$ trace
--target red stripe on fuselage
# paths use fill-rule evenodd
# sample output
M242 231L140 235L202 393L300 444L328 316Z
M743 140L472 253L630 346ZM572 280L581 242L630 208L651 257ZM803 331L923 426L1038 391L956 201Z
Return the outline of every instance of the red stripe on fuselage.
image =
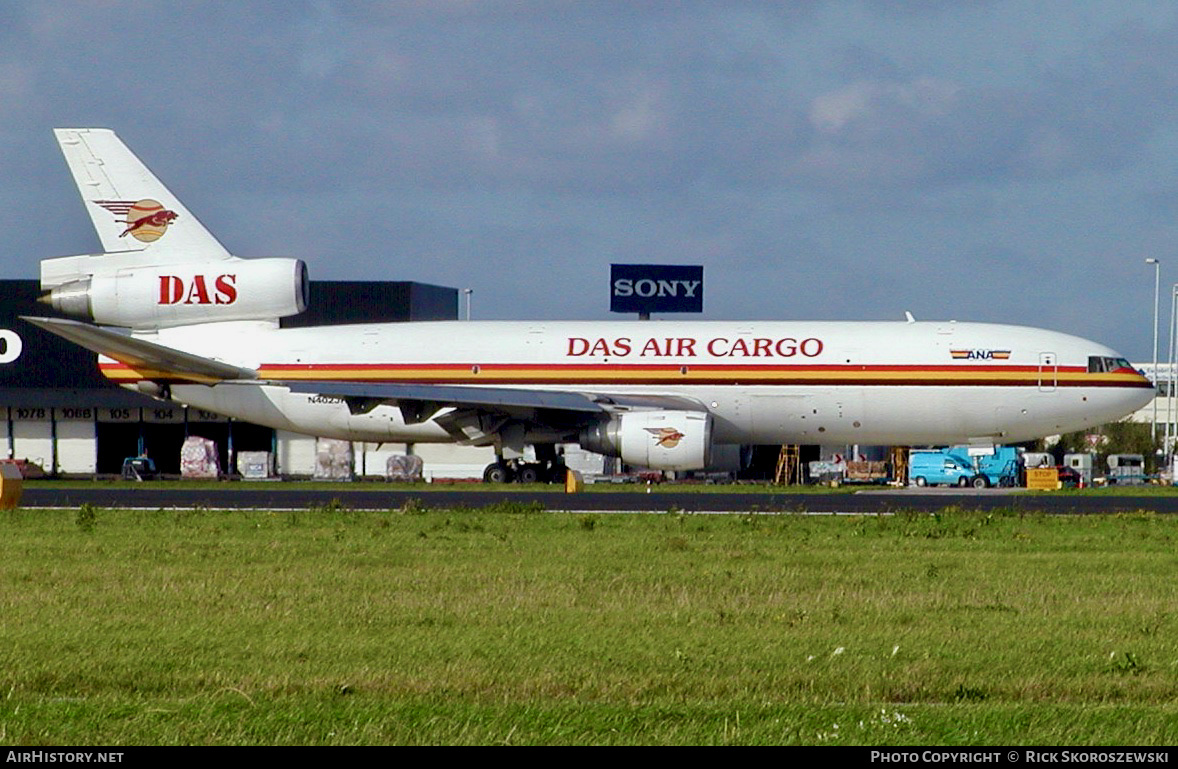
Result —
M258 375L263 379L311 381L346 381L399 383L536 385L769 385L922 386L1024 386L1152 388L1148 380L1132 371L1117 373L1090 373L1084 366L1060 366L1043 370L1036 366L996 365L842 365L822 364L787 366L706 363L700 364L555 364L419 363L376 364L370 363L306 364L279 364L261 365ZM117 363L103 363L100 368L108 378L125 380L143 378L131 367Z

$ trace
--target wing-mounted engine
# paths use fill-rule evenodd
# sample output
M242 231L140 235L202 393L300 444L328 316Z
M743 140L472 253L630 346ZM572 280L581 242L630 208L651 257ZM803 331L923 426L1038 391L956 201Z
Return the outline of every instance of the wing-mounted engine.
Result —
M271 320L300 313L307 307L309 286L306 265L300 260L286 258L230 259L160 264L141 264L142 258L134 254L106 254L96 257L66 257L42 262L42 289L48 292L42 299L65 315L103 325L112 325L144 330L210 322L260 320Z
M656 469L677 470L702 469L711 465L713 417L694 399L670 395L597 394L552 390L397 383L277 381L292 391L346 399L353 413L365 413L378 404L398 405L406 424L417 424L432 418L458 442L469 445L494 445L502 447L576 442L586 450L623 459L628 464Z
M578 439L581 448L605 455L619 457L627 464L661 470L687 470L704 468L710 464L712 416L706 412L681 410L651 410L616 413L609 419L582 430Z

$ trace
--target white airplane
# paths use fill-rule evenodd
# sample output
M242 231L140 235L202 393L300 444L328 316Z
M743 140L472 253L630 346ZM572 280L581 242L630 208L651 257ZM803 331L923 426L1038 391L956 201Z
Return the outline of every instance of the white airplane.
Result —
M489 480L563 477L555 445L568 442L643 467L680 470L706 468L713 447L728 444L858 444L909 445L1013 442L1086 428L1121 418L1149 402L1154 387L1119 354L1104 345L1053 331L1010 325L946 322L707 322L418 322L282 329L277 320L306 309L308 281L303 261L284 258L242 259L231 255L109 129L60 129L55 132L105 252L44 260L40 271L45 300L68 318L27 318L35 324L100 354L100 369L114 381L148 394L267 426L311 435L371 442L454 442L495 448L498 459L485 473ZM520 460L529 444L539 461Z

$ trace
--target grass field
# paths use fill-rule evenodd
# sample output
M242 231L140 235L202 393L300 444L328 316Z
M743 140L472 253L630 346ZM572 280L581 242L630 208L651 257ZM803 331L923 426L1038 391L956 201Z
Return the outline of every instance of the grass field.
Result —
M7 744L588 744L1169 745L1178 741L1178 518L1155 516L1024 517L963 511L885 517L568 515L502 505L482 510L357 512L331 508L294 513L238 512L13 511L0 514L0 742Z

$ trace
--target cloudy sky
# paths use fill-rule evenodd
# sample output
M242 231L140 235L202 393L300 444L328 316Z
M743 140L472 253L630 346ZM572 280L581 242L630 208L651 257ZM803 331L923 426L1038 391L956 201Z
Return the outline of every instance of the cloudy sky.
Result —
M901 319L907 309L921 319L987 320L1045 326L1099 339L1142 361L1152 356L1153 256L1162 260L1163 326L1170 315L1169 285L1178 281L1178 5L1160 2L950 0L657 2L594 0L404 0L400 2L0 2L0 278L35 277L41 257L96 251L98 245L52 137L52 127L112 127L235 254L303 257L318 279L408 279L474 289L475 318L607 319L610 262L704 264L707 319Z

